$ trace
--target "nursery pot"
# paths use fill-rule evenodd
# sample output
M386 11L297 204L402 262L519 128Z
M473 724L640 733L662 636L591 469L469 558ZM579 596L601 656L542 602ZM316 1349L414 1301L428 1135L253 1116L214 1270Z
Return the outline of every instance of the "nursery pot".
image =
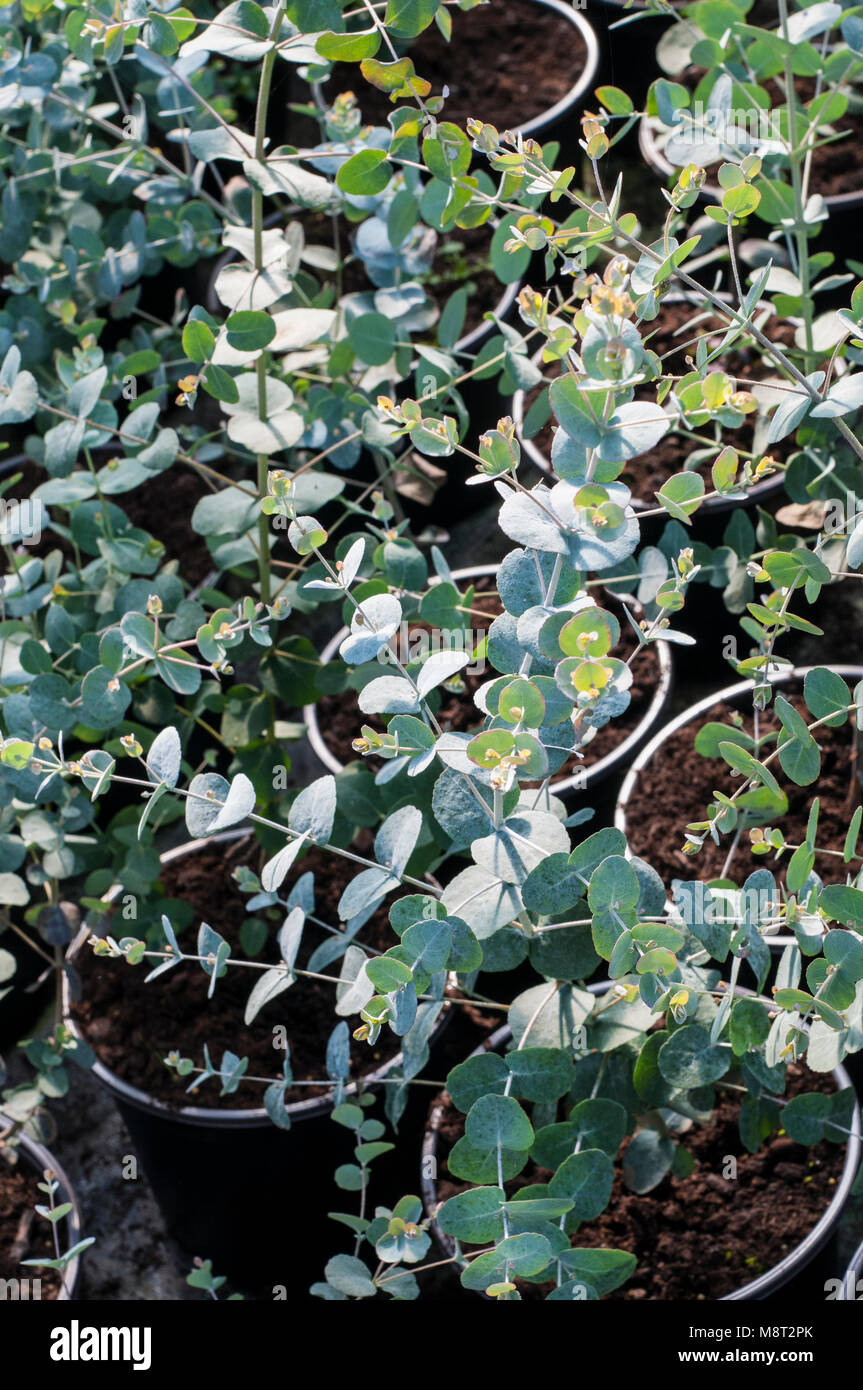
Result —
M812 1229L788 1255L762 1275L716 1301L759 1300L768 1298L801 1273L836 1235L840 1218L851 1191L861 1156L861 1122L859 1106L855 1105L841 1178L828 1206ZM446 1256L455 1255L455 1241L441 1230L435 1218L438 1204L436 1179L428 1174L437 1172L439 1133L447 1109L439 1095L430 1107L422 1149L421 1190L426 1217L430 1218L435 1237ZM493 1033L488 1040L470 1055L476 1056L488 1051L500 1051L511 1039L511 1030L505 1025ZM843 1089L852 1084L844 1067L839 1066L832 1072L838 1088ZM592 993L601 994L607 992L611 981L588 986Z
M22 1132L16 1140L19 1165L33 1171L41 1181L45 1171L50 1169L59 1185L54 1201L56 1207L69 1202L72 1208L58 1223L58 1235L61 1252L70 1249L82 1239L81 1217L76 1193L68 1177L54 1155L44 1146ZM74 1299L80 1268L80 1256L76 1255L67 1265L56 1301L69 1301ZM35 1266L21 1266L20 1273L12 1277L30 1281L26 1291L23 1285L19 1288L20 1299L40 1299L33 1282L44 1278L48 1272ZM7 1127L11 1121L0 1112L0 1129ZM38 1216L34 1219L47 1229L47 1221ZM0 1181L6 1165L0 1159ZM40 1193L39 1202L48 1204L45 1195Z
M508 129L544 142L571 133L570 123L593 84L599 63L599 45L593 28L576 6L561 0L499 0L482 14L455 15L450 44L445 44L431 27L417 37L399 42L400 53L414 59L417 73L431 82L435 97L448 85L451 93L438 118L464 128L468 115L489 122L500 130ZM572 29L585 50L572 86L556 88L557 101L526 116L519 104L526 83L541 88L550 71L570 62L559 35L549 33L547 43L531 46L527 32L535 13L550 16ZM364 120L369 124L384 125L387 108L382 98L367 85L357 86L356 69L337 64L332 78L323 87L324 102L330 104L339 92L350 89L357 95ZM505 55L488 49L498 30L504 30L502 43L508 47ZM505 79L492 78L490 87L477 90L478 78L505 72ZM515 23L507 29L505 20L511 17ZM486 167L486 160L481 156L478 167Z
M640 777L653 759L662 754L669 739L679 731L691 725L700 726L706 714L718 703L726 702L734 706L745 705L754 687L754 681L746 680L722 688L694 703L666 724L642 749L633 762L622 784L614 815L614 825L629 839L629 806ZM802 683L808 668L796 668L771 677L771 683L781 688L792 682ZM765 938L772 951L778 954L787 946L796 944L796 937L790 934L778 934ZM839 675L855 683L863 677L863 667L837 665L830 668ZM754 861L750 872L757 867L770 867L768 854L758 863ZM699 861L696 855L692 860L692 877L699 877ZM696 805L690 819L700 819L704 808ZM678 777L682 770L677 768Z
M0 986L0 1049L10 1048L36 1028L40 1015L48 1007L53 996L54 972L46 960L29 946L12 930L0 931L0 951L8 952L17 962L15 973ZM28 927L28 934L38 939L38 933Z
M286 1106L292 1126L288 1131L274 1125L264 1108L208 1108L191 1105L173 1107L126 1082L97 1059L91 1072L116 1102L169 1230L190 1255L213 1260L215 1272L227 1275L234 1285L257 1292L284 1288L289 1296L303 1296L322 1267L321 1245L331 1254L338 1250L338 1233L327 1225L327 1211L341 1204L334 1180L335 1167L352 1160L352 1134L331 1120L332 1094L293 1101ZM234 831L211 839L193 840L160 856L163 864L196 852L209 845L238 839L246 832ZM363 1078L363 1089L372 1089L401 1063L401 1052ZM91 930L85 925L69 949L70 960L84 948ZM79 1037L81 1032L69 1010L71 1000L67 986L64 1002L67 1026ZM446 1005L432 1033L432 1043L449 1018ZM104 897L108 904L121 890L117 886ZM358 1091L354 1082L344 1092L349 1097Z
M625 766L660 718L669 701L673 674L671 650L667 641L653 644L659 666L659 677L647 708L625 739L601 758L569 775L553 778L548 789L551 795L566 797L594 787ZM311 746L323 765L330 771L337 774L343 770L344 765L327 745L322 735L317 706L310 703L303 708L303 718ZM499 565L486 565L453 570L452 577L455 581L470 580L497 573ZM347 627L339 630L327 644L321 654L322 665L337 657L338 650L348 633ZM478 724L481 720L481 711L477 710ZM616 595L622 603L622 596ZM435 578L432 583L440 582Z
M553 11L569 22L578 32L586 47L585 65L581 74L564 97L539 115L516 126L515 131L523 136L530 136L544 142L559 134L591 88L596 77L599 64L599 46L594 29L577 9L561 0L533 0L531 1Z

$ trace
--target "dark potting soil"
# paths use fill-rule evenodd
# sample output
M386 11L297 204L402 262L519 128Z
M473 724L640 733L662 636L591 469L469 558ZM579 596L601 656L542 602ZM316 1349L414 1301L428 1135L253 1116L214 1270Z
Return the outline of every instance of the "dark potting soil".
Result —
M458 289L465 288L468 294L465 318L461 336L465 336L483 323L485 313L496 308L507 288L498 280L491 267L490 252L492 229L487 227L457 229L440 238L431 276L425 283L428 291L442 309L450 296Z
M440 96L445 86L450 90L438 119L463 127L471 116L504 130L532 120L564 98L580 77L586 63L586 46L578 30L557 12L525 0L492 0L467 13L453 12L452 42L447 42L434 24L402 50L412 58L418 75L432 84L432 96ZM355 91L364 120L383 125L394 107L382 92L363 81L355 65L337 65L325 92L330 102L338 92Z
M697 339L707 336L711 350L717 346L727 327L719 318L703 316L692 304L670 300L663 302L656 318L641 326L646 346L661 358L666 373L681 376L692 369L685 359L695 356ZM671 430L667 433L654 448L628 462L619 479L631 489L634 497L652 505L656 494L671 475L685 470L688 456L702 445ZM711 365L713 370L722 370L741 381L738 389L748 390L750 384L778 374L774 365L764 360L756 345L739 347L735 345L726 356ZM751 450L753 435L752 417L747 417L738 429L722 431L721 441L708 460L694 469L704 477L708 490L712 490L711 469L717 453L727 445L745 452ZM786 321L768 319L763 331L771 340L786 348L794 345L794 326ZM551 417L531 439L546 459L550 459L556 421ZM793 448L793 437L770 447L770 454L782 462ZM635 388L634 399L654 403L656 399L656 384ZM525 404L529 409L542 387L528 393ZM709 438L712 426L708 425L702 432Z
M198 474L182 465L177 465L168 472L130 492L109 497L108 501L124 512L133 526L146 531L165 546L165 560L178 560L184 577L192 587L200 583L214 566L204 538L191 529L190 518L195 505L210 489ZM34 462L27 460L20 467L22 478L15 488L15 495L30 496L36 487L49 480L49 473ZM48 529L35 546L27 547L28 552L40 556L59 548L69 559L75 555L69 542Z
M841 140L817 147L812 154L812 172L810 178L810 192L818 192L824 197L861 192L861 161L863 157L863 115L846 113L836 124L836 130L844 133Z
M669 887L673 878L711 880L721 876L733 837L724 834L718 847L708 836L697 856L682 853L686 823L704 820L715 789L731 796L741 783L722 759L705 757L695 751L695 736L705 722L730 723L734 709L720 702L701 719L671 735L641 772L626 807L627 835L632 852L648 860ZM816 786L797 787L777 767L777 779L790 800L788 813L771 821L794 846L803 842L812 801L817 793L820 803L817 840L820 847L841 851L854 808L861 798L860 784L856 781L853 732L850 722L838 728L821 727L814 735L822 750L822 769ZM739 884L759 866L769 868L782 878L790 853L776 864L772 855L753 856L748 835L745 829L726 874ZM839 856L817 854L815 869L826 882L845 882L847 867ZM777 718L770 709L759 716L759 732L778 729ZM788 696L807 722L813 720L799 694ZM743 726L751 735L754 726L751 708L743 713Z
M212 1000L207 1000L208 977L194 963L182 964L150 984L143 983L149 967L99 958L86 946L77 961L82 981L82 997L71 1012L101 1061L122 1079L166 1103L211 1108L257 1108L263 1104L263 1085L243 1083L234 1094L220 1098L218 1084L210 1080L189 1096L184 1091L191 1078L181 1079L164 1065L164 1057L174 1049L200 1067L205 1043L216 1066L224 1049L249 1059L249 1075L279 1077L282 1055L274 1044L274 1028L285 1027L296 1080L325 1079L325 1046L334 1026L332 983L302 978L261 1010L250 1026L244 1024L244 1008L259 971L231 966L217 983ZM241 893L230 875L239 864L261 869L260 849L251 839L208 847L164 865L160 880L165 896L187 900L195 910L194 929L180 936L181 949L192 951L201 920L218 930L241 960L240 930L247 913L248 896ZM315 915L338 928L337 904L346 885L361 867L336 855L313 848L294 866L281 891L285 893L304 872L315 871ZM356 1076L374 1071L399 1051L396 1038L386 1029L373 1047L351 1041L352 1073ZM397 943L384 908L380 908L356 936L357 942L382 951ZM327 932L307 921L297 964L302 969ZM286 1092L288 1100L298 1100L325 1093L327 1086L296 1086ZM269 941L258 958L278 963L274 940L281 918L272 927ZM320 973L339 976L341 961ZM368 852L364 841L354 851Z
M22 1162L13 1166L0 1160L0 1279L30 1279L30 1296L34 1297L32 1280L41 1280L40 1298L58 1299L62 1282L57 1271L33 1266L22 1266L21 1260L55 1257L50 1223L35 1212L35 1204L47 1204L46 1194L39 1189L40 1176Z
M165 546L166 560L179 560L181 574L191 587L199 585L213 569L213 562L204 537L197 534L191 527L191 516L197 502L211 491L206 482L193 470L182 465L173 467L160 486L145 485L113 500L122 508L134 526L149 532Z
M589 767L611 752L627 738L646 712L660 677L660 666L655 647L650 645L634 661L630 705L623 716L612 720L597 732L585 749L583 759L572 755L554 776L553 782L568 777L581 767ZM318 723L322 738L330 751L343 765L356 758L351 744L365 724L379 732L385 732L386 723L377 716L364 715L359 708L357 693L350 689L337 695L322 697L317 703ZM474 702L474 693L496 673L488 669L477 675L463 675L464 692L445 692L436 716L444 730L462 732L477 728L482 716ZM475 581L476 594L470 619L474 632L486 631L492 620L503 611L494 584L494 576L482 576ZM601 595L599 602L607 605L620 618L621 634L612 656L627 661L637 646L636 637L621 610L623 605L606 595ZM381 766L381 759L369 758L365 761L375 770ZM426 628L424 623L410 625L410 633Z
M823 1141L808 1148L778 1131L753 1155L743 1148L738 1132L738 1098L720 1093L710 1122L680 1135L680 1142L695 1161L695 1168L686 1179L668 1176L651 1192L638 1196L624 1187L622 1171L628 1140L618 1156L609 1207L597 1218L582 1225L571 1240L578 1247L623 1249L635 1254L638 1263L632 1277L609 1297L614 1300L716 1300L760 1276L790 1253L809 1233L831 1201L844 1166L845 1147ZM449 1176L445 1158L464 1130L464 1117L445 1096L446 1107L439 1135L438 1161L444 1174L436 1192L441 1202L466 1187ZM788 1098L803 1091L835 1091L834 1078L796 1066L789 1068ZM548 1181L550 1174L533 1165L506 1186L508 1194L532 1183ZM519 1283L523 1298L537 1299L552 1287ZM736 1160L736 1181L723 1177L729 1155Z

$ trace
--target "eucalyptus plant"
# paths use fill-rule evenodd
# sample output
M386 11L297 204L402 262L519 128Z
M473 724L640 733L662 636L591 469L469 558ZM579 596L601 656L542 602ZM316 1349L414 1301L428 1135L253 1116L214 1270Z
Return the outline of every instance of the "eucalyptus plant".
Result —
M402 47L453 9L430 0L328 6L241 1L204 18L168 4L132 6L122 20L88 5L46 39L48 64L10 85L38 115L51 110L57 65L79 82L71 159L81 123L113 141L103 158L165 215L120 223L141 254L120 255L112 302L150 265L150 235L187 257L195 227L229 254L214 293L221 309L198 303L158 325L158 362L137 363L153 384L125 410L119 376L129 357L76 338L103 240L80 239L85 266L54 235L54 259L30 258L51 279L62 260L67 310L54 376L10 342L0 377L0 419L35 428L49 479L37 492L64 550L12 549L4 583L2 848L53 906L59 879L89 869L89 895L132 875L150 898L148 917L127 937L96 925L89 939L98 955L147 971L154 988L169 970L203 970L212 996L228 970L252 980L245 1020L308 974L332 986L334 1024L323 1059L337 1122L355 1135L354 1162L335 1173L358 1210L337 1218L354 1236L312 1291L327 1300L420 1294L429 1219L410 1193L369 1214L369 1168L389 1144L351 1067L350 1037L371 1044L392 1033L401 1060L382 1078L387 1116L397 1126L446 1005L484 1007L507 1019L510 1042L466 1061L446 1078L465 1130L449 1157L450 1176L464 1185L436 1214L467 1289L515 1301L532 1282L551 1299L595 1299L619 1287L634 1268L628 1251L591 1248L579 1231L608 1207L618 1160L629 1190L652 1191L669 1173L686 1177L691 1126L707 1122L726 1089L739 1096L740 1142L752 1152L780 1125L799 1142L845 1141L854 1098L846 1091L785 1096L789 1064L803 1061L817 1073L863 1047L863 888L818 876L818 812L801 847L772 829L753 841L758 854L791 855L783 885L764 864L727 893L695 878L665 883L618 830L582 827L548 785L566 758L583 754L596 732L628 707L635 663L657 641L692 642L674 623L699 581L723 589L754 645L739 673L753 677L754 706L772 705L782 729L767 739L715 734L715 748L740 781L685 830L696 872L698 847L751 825L751 807L780 820L783 778L813 786L820 766L818 729L858 718L859 692L824 667L807 678L809 720L773 689L790 658L775 649L792 629L818 633L797 603L859 568L863 551L857 516L846 513L806 541L743 511L748 487L779 468L807 495L861 460L859 286L841 322L843 343L823 370L815 360L805 228L791 135L791 235L799 295L768 260L744 287L737 241L766 191L786 208L769 158L725 150L717 222L726 232L730 293L707 287L692 274L701 235L689 226L706 170L687 157L659 236L644 241L620 180L608 191L602 176L616 121L636 115L628 96L601 88L599 114L585 116L580 150L594 190L581 193L575 165L557 168L558 150L476 119L463 132L446 121L446 95L434 94ZM405 620L464 627L464 595L451 583L447 559L412 534L391 481L405 449L469 469L495 506L505 554L496 577L501 609L487 638L492 671L476 693L476 729L452 731L438 721L440 687L459 679L469 651L423 651L404 662L391 642ZM155 831L182 815L193 839L249 824L261 863L237 873L250 913L273 924L271 959L241 953L207 922L193 924L150 887L159 875ZM272 779L274 751L299 732L283 717L317 676L317 691L354 672L361 714L357 761L382 759L375 774L355 763L294 793ZM518 323L499 322L478 354L458 348L466 297L457 289L438 317L428 292L433 236L488 228L491 264L512 284L530 268L544 279L518 294ZM196 505L192 528L208 542L215 574L198 593L111 499L139 486L166 488L174 468L192 468L218 486ZM479 431L459 388L494 375L504 397L543 383L554 425L550 475L526 477L512 418ZM802 461L742 456L721 439L755 404L722 363L740 345L756 345L781 382L766 413L766 448L796 433ZM273 1077L250 1077L248 1058L187 1056L182 1038L163 1060L193 1092L255 1085L277 1126L288 1128L287 1093L298 1086L289 1049ZM664 367L645 334L672 284L726 326L715 348L701 339L684 373ZM672 475L639 510L622 475L676 429L716 446L709 480L691 467ZM308 847L337 855L358 867L310 961L299 954L316 916L312 882L290 876ZM272 145L274 76L282 63L307 85L318 129L307 145ZM364 127L361 98L328 102L321 85L336 59L391 96L389 126ZM337 671L321 673L300 621L338 604L349 627ZM128 133L100 112L101 83L121 85L124 64L148 74ZM637 591L647 612L634 622L635 653L614 657L621 623L595 594L600 584ZM738 504L719 548L699 539L700 508L709 496ZM763 331L766 296L779 314L803 320L797 353ZM536 981L500 1002L483 987L495 975L528 963ZM394 942L371 949L357 934L386 904ZM67 1035L27 1045L49 1077ZM793 934L768 996L769 936ZM112 839L96 828L101 806L127 796ZM225 62L247 78L220 95L211 64ZM147 120L179 151L180 165L148 143ZM166 402L166 350L181 372L173 406ZM361 264L369 285L345 294L344 268ZM842 857L856 874L858 812ZM215 1296L219 1280L202 1264L194 1284ZM793 66L788 34L765 46ZM643 523L666 523L655 545L643 544ZM255 99L249 128L229 117ZM355 845L358 826L373 830L373 849ZM710 5L695 7L711 29L720 22ZM347 474L371 464L352 495ZM102 442L113 452L104 465L92 455ZM78 845L93 826L95 856Z

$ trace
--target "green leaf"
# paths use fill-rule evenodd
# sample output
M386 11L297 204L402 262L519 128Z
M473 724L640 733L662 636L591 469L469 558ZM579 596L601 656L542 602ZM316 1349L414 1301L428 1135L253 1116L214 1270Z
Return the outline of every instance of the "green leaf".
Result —
M581 1249L574 1248L561 1253L559 1258L575 1283L581 1283L592 1289L600 1297L620 1287L633 1273L637 1264L636 1257L628 1252L603 1248Z
M819 906L829 919L834 919L846 925L860 929L863 925L863 891L844 884L836 884L823 887L819 895Z
M470 1058L453 1068L447 1076L447 1089L454 1104L462 1113L467 1113L476 1101L490 1092L503 1093L511 1074L504 1059L495 1052L486 1052Z
M525 1100L538 1102L555 1100L567 1093L574 1079L573 1064L571 1057L560 1049L536 1047L530 1047L511 1052L506 1057L506 1063L514 1079L514 1091Z
M226 322L227 338L229 346L238 351L249 352L265 348L273 339L276 333L276 326L270 315L263 311L243 310L230 315Z
M848 707L853 704L850 691L845 681L836 673L824 667L818 667L807 672L804 678L804 698L809 709L815 719L827 721L828 727L839 727L848 719Z
M206 324L198 320L189 320L184 327L182 335L182 346L184 352L191 362L198 366L210 358L215 350L216 342L214 335Z
M688 524L690 515L696 510L705 491L705 484L701 475L695 472L683 472L671 476L655 494L662 507L674 518Z
M772 773L758 760L753 757L749 752L738 745L724 740L719 745L719 751L724 760L734 769L745 774L747 778L760 782L776 795L782 796L781 788Z
M480 1149L506 1149L520 1151L529 1149L534 1139L534 1132L529 1120L518 1102L512 1097L501 1095L485 1095L476 1101L467 1116L465 1124L465 1138L473 1145Z
M631 1191L641 1194L648 1192L658 1185L671 1167L674 1157L674 1144L670 1139L651 1129L641 1129L627 1145L623 1163L624 1182Z
M711 1044L709 1032L698 1024L687 1024L675 1031L663 1045L658 1054L658 1064L662 1076L673 1085L681 1089L691 1089L711 1084L725 1075L732 1063L727 1049Z
M566 1221L566 1229L574 1229L579 1222L593 1219L604 1211L610 1199L614 1175L613 1162L602 1149L588 1149L569 1156L559 1168L548 1184L549 1196L569 1199L574 1203Z
M479 1187L456 1195L445 1202L438 1212L437 1222L444 1233L470 1244L483 1244L499 1240L504 1232L502 1207L505 1199L503 1189L495 1187Z
M328 1283L340 1293L351 1298L375 1297L377 1290L366 1265L359 1259L342 1253L330 1259L325 1268L325 1276Z
M767 1011L764 1006L753 1000L744 998L735 1002L731 1013L730 1024L730 1038L735 1056L741 1056L747 1051L759 1048L767 1038L770 1026Z
M389 955L385 955L368 961L366 968L366 975L379 993L387 994L397 990L412 980L412 970L400 960Z
M415 37L428 27L440 7L441 0L388 0L384 21L387 28L401 37Z
M131 701L131 692L128 686L104 666L97 666L87 673L82 684L81 691L83 706L84 722L96 729L109 729L121 720Z
M341 165L336 175L336 183L339 189L351 196L373 197L382 192L389 182L392 174L392 169L386 161L386 152L378 149L364 149L352 156Z
M358 62L364 59L374 57L380 46L381 36L376 27L369 30L349 33L337 33L327 31L319 35L316 42L316 50L320 56L329 61Z
M395 326L392 321L380 313L373 312L360 315L351 320L348 330L348 336L351 346L362 361L371 366L381 366L386 364L394 353L396 341Z

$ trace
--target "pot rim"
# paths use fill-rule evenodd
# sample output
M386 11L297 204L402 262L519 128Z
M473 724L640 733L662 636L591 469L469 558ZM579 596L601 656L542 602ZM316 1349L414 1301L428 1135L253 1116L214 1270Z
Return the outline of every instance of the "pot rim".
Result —
M670 642L659 641L654 644L659 665L659 677L645 713L625 739L608 753L588 767L577 769L566 777L551 780L548 789L550 795L564 797L574 791L587 791L611 775L619 764L628 760L656 722L670 694L673 677L673 661ZM331 772L338 775L345 767L329 749L321 733L316 703L304 705L302 712L309 742L318 759ZM499 563L464 567L450 573L454 581L497 574ZM342 627L321 650L321 663L327 663L334 657L341 643L348 634L348 627ZM618 602L627 603L627 596L613 593ZM435 576L429 583L440 583L440 576Z
M855 1250L843 1275L841 1287L837 1296L837 1301L856 1301L856 1290L857 1284L863 1274L863 1241Z
M664 725L644 746L635 757L621 785L614 811L613 826L627 836L627 808L636 786L639 775L662 748L669 737L698 720L720 701L730 702L752 691L755 685L755 680L746 679L721 688L691 704ZM816 667L794 667L789 670L779 671L768 676L771 684L780 685L796 680L802 682L807 672ZM787 946L798 944L794 935L779 934L765 939L773 951L778 952ZM839 675L863 679L863 667L850 664L831 664L829 668Z
M585 94L593 82L599 66L599 45L595 30L579 11L563 0L529 0L529 3L544 5L566 19L578 30L586 48L585 63L581 75L563 97L553 105L529 120L513 128L516 134L534 137L571 109Z
M714 516L729 512L739 507L757 504L781 491L784 483L784 471L779 471L750 486L743 495L734 498L715 496L704 501L697 513L702 516ZM526 391L521 387L512 396L512 416L520 447L538 470L548 476L557 477L552 462L532 440L524 436ZM655 502L633 495L631 499L631 505L636 514L653 509ZM537 362L542 352L541 347L531 360ZM678 298L688 300L690 296L682 293Z
M76 1192L66 1172L49 1149L22 1131L19 1140L21 1150L26 1156L30 1166L42 1177L44 1170L50 1169L58 1182L64 1201L71 1203L71 1209L63 1219L67 1231L70 1249L82 1238L81 1214ZM73 1301L80 1270L81 1257L77 1254L69 1263L56 1301ZM0 1124L8 1118L0 1110Z
M657 133L664 129L656 117L644 115L639 122L638 131L639 150L646 162L657 172L668 178L675 175L680 171L667 158L657 139ZM852 190L844 193L822 195L825 207L831 211L854 209L863 205L863 191ZM710 202L719 202L722 195L722 189L714 184L706 182L699 191L699 196Z
M244 1129L271 1127L273 1123L264 1107L236 1109L189 1106L173 1107L124 1081L97 1058L90 1070L119 1102L182 1124L219 1129L237 1128ZM249 835L247 830L233 829L214 836L189 840L160 854L160 863L166 864L195 853L209 845L232 842ZM285 1108L293 1122L320 1117L332 1110L332 1090L325 1095L292 1101ZM362 1075L363 1087L369 1088L388 1076L404 1059L400 1049L394 1056L373 1071ZM75 1037L87 1041L86 1036L76 1023L70 1012L71 999L67 976L64 971L62 986L63 1021ZM72 962L93 931L86 920L67 949L66 958ZM112 903L122 891L122 885L114 884L102 897L106 905ZM448 1001L444 997L442 1010L433 1030L432 1037L439 1030L449 1011ZM359 1081L351 1081L343 1090L346 1097L357 1093Z
M716 1301L761 1300L781 1287L813 1258L827 1241L848 1199L859 1165L862 1151L860 1106L856 1096L841 1178L828 1205L808 1234L780 1261L759 1277L725 1295ZM421 1191L425 1215L430 1218L435 1237L446 1252L451 1255L455 1249L453 1239L441 1232L436 1219L437 1200L435 1180L427 1175L428 1159L436 1159L438 1134L444 1110L441 1092L432 1101L428 1114L421 1151ZM503 1025L469 1055L474 1056L501 1046L512 1036L508 1025ZM839 1089L854 1088L847 1070L841 1064L831 1070ZM592 993L603 994L613 985L614 981L603 981L586 986ZM863 1258L863 1244L855 1255Z

